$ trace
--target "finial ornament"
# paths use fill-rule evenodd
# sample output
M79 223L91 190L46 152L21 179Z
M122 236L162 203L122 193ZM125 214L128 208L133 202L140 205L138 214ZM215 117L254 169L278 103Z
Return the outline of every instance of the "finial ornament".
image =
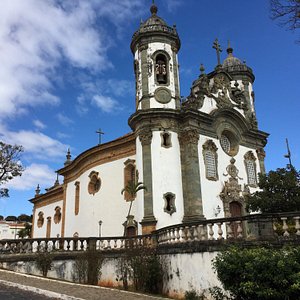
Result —
M154 0L152 0L152 7L151 5L150 11L152 15L156 15L158 10L158 9L156 5Z
M232 53L233 53L233 49L230 44L230 40L228 40L228 45L227 50L228 56L233 56Z
M205 68L203 64L201 63L200 67L200 71L201 75L204 75L205 73Z
M216 50L217 54L218 65L221 65L220 56L220 52L222 52L222 50L219 43L217 37L213 44L213 48Z
M38 183L36 190L35 189L35 194L36 196L40 195L40 187Z
M66 156L66 160L64 164L65 166L70 164L71 162L71 157L70 148L68 148Z

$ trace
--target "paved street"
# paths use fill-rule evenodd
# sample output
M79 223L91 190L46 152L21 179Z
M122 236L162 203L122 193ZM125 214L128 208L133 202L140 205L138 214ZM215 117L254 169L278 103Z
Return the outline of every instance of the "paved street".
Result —
M112 289L86 285L77 284L44 278L22 274L4 270L0 270L0 300L24 300L22 299L35 300L60 299L69 300L113 300L139 300L162 299L166 299L164 298L144 295ZM44 295L33 294L27 291L17 289L18 286L26 289L30 286L30 290L38 290L44 294Z
M0 284L0 300L45 300L54 299L41 295L37 294L32 292L26 291L2 284Z

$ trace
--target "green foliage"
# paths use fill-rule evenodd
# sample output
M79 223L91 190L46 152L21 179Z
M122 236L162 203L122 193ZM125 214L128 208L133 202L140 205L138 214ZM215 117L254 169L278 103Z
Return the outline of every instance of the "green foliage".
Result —
M20 238L32 237L31 236L32 225L30 223L26 223L25 226L25 228L19 230L18 234Z
M128 213L128 217L130 215L131 207L132 207L132 203L134 200L138 191L142 190L146 190L147 192L147 189L143 184L142 182L137 182L134 180L130 180L125 187L121 190L121 194L125 193L125 192L129 194L130 196L131 201L130 206Z
M163 281L165 273L165 264L162 260L157 254L155 249L147 247L141 247L134 248L132 247L127 248L124 254L120 259L118 263L117 270L118 268L117 276L117 280L122 280L124 289L127 290L129 282L132 281L134 289L138 291L151 293L158 294L162 294L163 285Z
M17 218L19 222L24 222L31 223L32 221L32 215L30 216L26 214L20 214Z
M228 250L219 253L213 263L214 268L217 272L217 276L223 285L224 289L228 291L237 299L251 300L253 299L262 300L266 299L279 300L285 299L294 300L299 299L300 291L300 247L292 247L280 249L260 248L244 249L233 247Z
M24 169L20 161L20 155L23 151L23 147L22 146L6 144L0 141L0 186L6 183L11 180L15 177L17 176L21 176L21 175L24 170ZM0 197L8 197L9 195L9 190L6 188L0 188Z
M247 199L247 209L251 211L260 211L264 213L288 212L295 211L300 211L300 173L293 168L291 169L280 168L275 171L271 171L267 174L259 174L259 186L261 191L256 192Z
M203 300L204 298L203 296L198 293L195 289L191 289L191 290L185 292L185 298L183 299L188 300Z
M47 277L48 271L52 269L53 265L53 254L47 251L48 250L44 247L40 247L36 253L35 254L35 264L38 269L42 272L43 277Z
M77 276L78 281L81 283L85 283L94 285L98 285L98 281L101 275L101 270L104 258L100 251L98 251L94 249L87 249L87 250L83 252L78 254L75 260L74 271L74 272Z

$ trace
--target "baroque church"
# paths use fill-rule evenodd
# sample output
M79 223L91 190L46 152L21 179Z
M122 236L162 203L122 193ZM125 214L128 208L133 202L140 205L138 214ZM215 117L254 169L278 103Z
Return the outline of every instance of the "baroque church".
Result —
M51 237L128 236L140 234L147 234L164 227L177 224L225 217L246 215L245 200L250 193L256 191L259 172L264 173L265 146L268 134L259 130L255 112L253 84L255 79L252 69L233 55L233 49L229 46L227 50L228 57L221 63L220 58L220 47L216 39L214 46L218 55L218 64L212 72L206 74L202 65L200 76L192 83L190 95L183 101L180 96L180 85L177 54L180 49L181 43L175 26L171 27L157 15L157 7L154 3L150 9L151 15L138 29L133 35L130 47L133 55L136 91L136 109L127 121L132 131L124 136L87 150L72 160L69 151L63 167L56 172L64 178L62 185L58 181L42 195L38 186L34 199L30 200L33 205L33 238ZM121 191L130 184L141 182L145 188L134 194Z

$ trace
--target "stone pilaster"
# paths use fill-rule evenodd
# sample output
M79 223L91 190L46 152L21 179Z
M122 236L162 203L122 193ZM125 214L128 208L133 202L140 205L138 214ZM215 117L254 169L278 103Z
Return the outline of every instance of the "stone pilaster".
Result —
M148 46L145 45L140 47L141 55L141 69L142 75L141 73L142 79L142 99L141 97L142 104L141 102L142 109L146 109L150 108L149 88L148 68L147 53Z
M195 129L189 129L181 132L179 136L180 150L181 159L182 181L183 191L184 209L184 213L183 222L187 222L199 220L204 219L203 212L200 177L199 158L198 150L199 132Z
M266 173L265 168L265 158L266 154L263 148L260 148L256 150L257 154L260 167L260 170L262 174L265 174Z
M173 69L175 89L175 95L176 107L177 109L180 108L180 97L179 82L178 67L177 56L176 52L177 53L176 49L173 47L172 46L173 54Z
M151 151L152 131L149 129L144 129L139 132L139 138L141 142L142 146L143 170L143 183L147 190L144 190L144 216L141 222L142 228L142 234L146 234L156 229L156 224L157 222L154 216L153 209L153 204L152 181L152 168Z

